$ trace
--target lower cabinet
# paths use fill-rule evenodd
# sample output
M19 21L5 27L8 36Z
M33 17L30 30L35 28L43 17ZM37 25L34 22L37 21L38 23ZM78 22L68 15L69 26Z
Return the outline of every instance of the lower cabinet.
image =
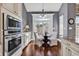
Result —
M72 54L72 52L70 48L69 47L65 47L65 56L71 56Z
M63 52L63 56L79 56L79 48L70 43L65 41L65 43L63 43L63 47L62 48Z
M79 56L79 48L74 46L75 47L72 47L70 48L72 52L72 56Z
M71 52L72 53L68 46L64 45L63 46L63 56L71 56Z
M23 46L23 47L27 46L27 45L31 40L31 32L26 32L22 34L22 38L23 44L22 42Z

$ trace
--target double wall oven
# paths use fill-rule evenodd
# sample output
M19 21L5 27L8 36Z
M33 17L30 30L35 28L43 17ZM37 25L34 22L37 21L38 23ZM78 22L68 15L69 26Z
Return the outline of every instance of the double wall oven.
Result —
M3 48L4 52L3 50L3 55L8 55L9 56L15 53L21 46L22 41L21 36L21 20L18 19L14 16L7 14L3 13L3 27L4 25L3 30L4 30L3 33L4 33L3 37L4 35L3 40L3 46L4 44Z

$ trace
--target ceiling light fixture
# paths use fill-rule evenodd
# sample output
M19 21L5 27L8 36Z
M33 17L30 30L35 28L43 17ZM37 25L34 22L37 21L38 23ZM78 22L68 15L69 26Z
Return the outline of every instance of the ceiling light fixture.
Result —
M45 13L44 8L44 3L42 3L42 14L40 14L42 18L43 17L45 16L44 11Z

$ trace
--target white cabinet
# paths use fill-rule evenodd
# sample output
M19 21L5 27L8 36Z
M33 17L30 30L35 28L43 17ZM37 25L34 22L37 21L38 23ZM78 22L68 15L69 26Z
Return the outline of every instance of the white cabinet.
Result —
M17 14L21 19L22 17L22 4L20 3L18 3L16 9ZM15 6L16 6L16 5L15 4ZM18 9L17 10L17 8L18 8Z
M68 46L64 45L63 48L63 56L71 56L72 53Z
M21 18L22 18L22 4L20 3L14 3L14 13Z
M9 13L13 15L14 15L20 19L22 19L22 3L0 3L0 55L4 54L3 53L3 21L2 17L3 17L2 13L5 12L3 13L8 13L9 15Z
M4 8L12 13L13 13L21 18L22 18L22 3L3 3L2 6Z
M3 23L1 17L2 19L1 14L1 8L2 4L0 2L0 56L4 55L2 54L3 52L3 48L2 50L3 46L2 48L3 44L3 24L2 26Z
M66 56L67 54L67 50L65 45L64 44L62 48L63 52L63 56Z
M66 47L66 56L71 56L72 54L72 52L70 48L68 47Z
M77 14L78 12L79 14L79 4L76 4L76 10L75 8Z
M72 54L70 55L75 56L79 56L79 53L77 52L73 49L71 49Z
M2 56L2 45L0 43L0 56Z
M27 45L31 40L31 32L26 32L22 34L22 35L23 47L27 46Z
M62 41L64 41L63 44L63 49L62 47L63 51L63 56L79 56L79 47L77 47L77 45L73 43L69 42L65 40Z
M13 13L14 13L14 3L3 3L2 6L6 9Z

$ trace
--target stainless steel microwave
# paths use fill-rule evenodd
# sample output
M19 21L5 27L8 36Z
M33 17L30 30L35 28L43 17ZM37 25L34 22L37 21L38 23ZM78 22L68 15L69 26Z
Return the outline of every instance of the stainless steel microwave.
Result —
M8 30L15 29L21 29L21 20L20 20L13 16L7 14L3 14L4 22L3 20L4 24L4 30Z

